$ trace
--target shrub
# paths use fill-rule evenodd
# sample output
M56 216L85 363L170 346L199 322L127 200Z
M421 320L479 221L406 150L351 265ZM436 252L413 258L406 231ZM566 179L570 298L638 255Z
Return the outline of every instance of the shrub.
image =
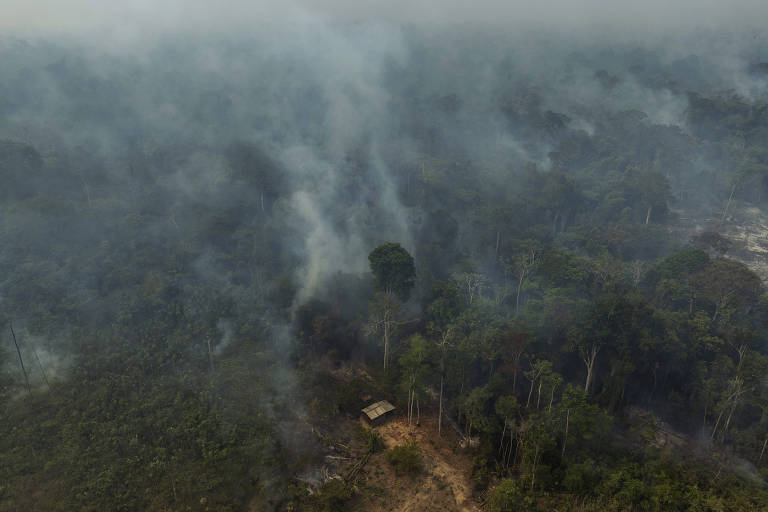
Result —
M324 484L320 490L320 499L323 512L343 512L347 510L346 503L351 497L351 491L348 489L343 480L337 478L330 480Z
M361 426L360 435L366 447L366 451L369 453L375 453L379 451L384 447L384 443L382 437L377 431Z
M422 468L422 464L420 454L420 450L416 442L410 441L386 451L385 456L388 462L393 465L397 474L404 473L412 475L418 474Z
M521 510L524 505L524 495L517 483L511 479L503 479L494 490L489 500L488 507L488 512L509 512Z

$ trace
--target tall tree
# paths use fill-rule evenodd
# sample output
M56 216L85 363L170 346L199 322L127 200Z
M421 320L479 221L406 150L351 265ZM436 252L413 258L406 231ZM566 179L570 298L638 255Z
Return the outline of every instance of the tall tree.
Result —
M377 289L383 293L394 294L402 301L407 301L414 284L416 275L414 261L411 255L399 243L390 242L377 246L369 255L370 269L374 276Z
M714 306L712 320L714 324L724 311L731 307L747 311L757 302L761 288L761 282L758 276L741 263L733 260L721 259L710 262L702 271L693 276L693 285L696 291L696 296L710 301Z
M370 332L381 332L384 349L384 371L388 365L392 337L397 326L405 322L401 318L401 301L407 300L415 281L415 267L413 259L409 253L397 243L389 242L376 247L368 256L371 270L374 276L376 287L379 292L371 306L371 320L368 327Z
M409 339L410 345L408 351L402 355L399 361L403 372L403 387L408 391L408 403L407 412L409 428L412 424L414 403L417 403L417 415L419 414L418 401L418 395L425 382L429 369L427 362L429 349L426 340L421 336L416 334Z
M594 372L597 356L603 345L601 338L588 335L580 329L576 328L571 328L568 332L569 341L573 348L578 352L579 356L584 363L586 368L586 373L584 391L589 393L594 379Z
M391 348L392 344L395 338L397 328L408 322L403 318L402 305L393 293L379 292L370 305L370 318L367 327L368 334L372 334L381 333L384 352L383 361L383 367L386 372L389 363Z
M454 327L452 323L461 310L461 299L458 289L454 285L438 281L432 287L433 301L427 306L428 328L438 348L437 354L438 358L438 368L440 376L440 383L438 417L438 435L441 435L444 388L446 373L446 361L449 349L452 344Z

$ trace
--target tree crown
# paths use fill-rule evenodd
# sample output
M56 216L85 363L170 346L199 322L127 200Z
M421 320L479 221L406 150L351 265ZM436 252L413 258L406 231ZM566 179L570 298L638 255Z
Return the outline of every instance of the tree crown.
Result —
M415 267L413 257L399 243L389 242L378 246L369 255L370 267L375 279L376 287L381 291L394 293L402 300L407 300L415 281Z

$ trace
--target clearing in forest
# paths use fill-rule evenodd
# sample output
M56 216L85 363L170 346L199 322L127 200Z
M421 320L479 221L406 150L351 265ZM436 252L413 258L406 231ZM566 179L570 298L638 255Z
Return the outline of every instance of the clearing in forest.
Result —
M442 437L438 437L436 419L423 417L420 426L413 425L410 430L405 418L398 417L381 426L376 428L383 440L387 450L410 441L416 442L421 450L422 471L417 475L397 475L392 465L387 462L383 450L373 455L368 462L358 483L357 493L350 504L350 510L408 512L449 511L472 512L480 510L473 498L470 481L472 459L470 454L455 450L458 443L457 435L444 424Z

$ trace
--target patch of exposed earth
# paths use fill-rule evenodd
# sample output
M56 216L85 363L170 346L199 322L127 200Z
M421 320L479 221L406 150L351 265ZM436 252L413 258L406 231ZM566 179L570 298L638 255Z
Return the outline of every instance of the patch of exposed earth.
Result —
M735 201L729 206L726 214L712 212L708 214L691 214L690 212L678 211L679 220L672 230L680 235L682 242L692 241L696 245L708 251L711 256L720 256L733 259L743 263L760 277L764 283L768 284L768 211L751 205L743 204Z
M479 505L474 501L469 477L472 463L471 455L457 450L458 442L457 436L444 425L442 436L438 437L436 419L422 417L421 425L409 427L405 418L396 418L377 429L387 449L413 440L420 446L423 471L418 476L396 475L391 465L386 460L382 451L371 457L362 473L355 496L350 504L350 510L411 512L444 511L471 512L480 511Z

